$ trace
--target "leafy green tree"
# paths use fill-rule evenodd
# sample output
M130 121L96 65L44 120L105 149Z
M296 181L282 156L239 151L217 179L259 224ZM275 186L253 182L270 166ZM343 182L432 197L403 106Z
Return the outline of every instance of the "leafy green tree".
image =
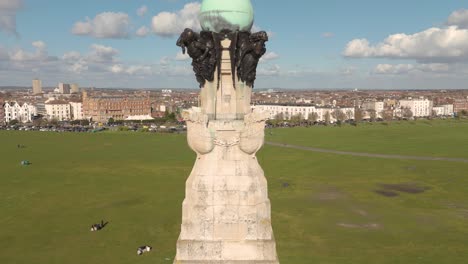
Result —
M14 119L15 120L11 120L8 124L11 126L17 125L19 122L18 120Z
M329 111L327 111L324 117L324 119L325 125L329 125L331 121L331 116Z
M275 120L280 121L284 121L285 120L284 115L283 113L279 113L275 116Z
M354 115L354 119L356 123L362 122L363 118L363 111L359 108L356 107L355 110Z
M387 121L392 121L393 119L393 113L394 112L390 111L383 110L381 113L382 118L383 120L389 122Z
M292 116L290 122L293 126L296 126L301 125L302 120L303 118L302 119L302 114L300 113L297 114Z
M339 109L335 109L332 113L332 117L336 119L338 123L341 123L345 121L346 119L346 115L343 111Z
M374 110L368 110L369 116L370 116L370 120L371 122L375 122L377 118L377 112Z
M413 117L413 113L410 108L403 108L402 111L402 116L407 119L409 119Z
M317 122L319 118L318 114L314 112L310 114L309 113L308 119L309 123L313 124Z

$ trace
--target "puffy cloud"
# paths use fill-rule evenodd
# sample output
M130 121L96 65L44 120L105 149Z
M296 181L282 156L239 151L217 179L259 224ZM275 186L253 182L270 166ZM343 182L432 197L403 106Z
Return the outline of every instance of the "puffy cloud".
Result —
M129 38L129 33L130 19L128 14L123 13L105 12L100 14L99 14L93 19L88 18L84 21L79 21L75 23L72 29L72 33L76 35L83 35L92 36L98 38L113 38L117 39L122 38Z
M130 75L151 75L153 71L151 66L143 65L135 65L125 66L121 64L117 64L110 67L109 66L109 71L115 74L122 74L122 73Z
M115 62L117 59L116 57L119 53L119 51L112 47L103 45L93 44L91 47L91 51L88 57L89 60L94 62L103 63Z
M377 74L388 75L399 75L417 73L447 73L452 70L448 64L440 63L430 63L428 64L394 64L396 65L388 64L380 64L375 67L373 73Z
M180 51L176 54L175 59L175 60L179 61L183 61L191 59L190 58L190 57L187 53L183 54L185 53L182 53L182 51Z
M36 61L45 61L52 60L56 59L48 56L47 48L46 44L42 41L36 41L31 44L35 48L35 52L29 52L22 49L18 49L11 52L9 56L10 60L15 62Z
M449 17L447 23L449 25L454 25L460 27L458 28L468 29L468 10L466 9L459 9L461 10L454 11Z
M9 33L15 34L17 35L18 34L16 28L16 14L23 4L23 0L0 0L0 32L3 31Z
M145 26L140 27L136 32L136 35L139 37L146 37L150 32L150 30Z
M147 5L146 7L145 5L137 9L137 15L141 17L142 17L146 14L148 10Z
M70 52L65 53L62 57L63 60L68 61L75 61L81 58L81 54L78 52L74 51L70 51Z
M117 64L112 66L108 69L113 73L114 73L118 74L124 72L124 66L120 64Z
M268 52L259 60L262 61L267 61L274 60L280 57L279 56L277 53L273 52Z
M193 2L187 4L180 10L176 12L162 12L153 17L152 22L152 28L154 33L160 36L167 37L171 37L176 36L183 32L184 28L190 28L196 31L202 30L201 29L198 17L200 10L201 5L197 2Z
M259 68L257 71L257 75L260 76L278 76L280 73L280 66L275 64L276 65L267 66L269 67Z
M443 61L462 61L468 59L468 30L459 28L456 26L450 26L446 28L431 28L421 32L410 35L404 34L395 34L388 37L382 42L372 46L367 39L354 39L348 43L343 53L345 57L360 58L379 58L402 59L414 59L420 61L438 62Z

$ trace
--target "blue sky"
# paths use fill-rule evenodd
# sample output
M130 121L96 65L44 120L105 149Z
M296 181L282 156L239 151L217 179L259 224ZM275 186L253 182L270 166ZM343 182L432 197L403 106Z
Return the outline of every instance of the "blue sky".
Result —
M468 88L468 0L426 1L371 1L367 0L347 1L330 0L326 1L302 1L253 0L255 15L255 28L270 32L271 38L267 44L268 52L259 67L256 88L285 88L316 89L320 88L405 89L435 89ZM0 0L0 85L30 85L32 79L39 76L45 85L52 86L59 82L76 82L82 86L148 88L196 88L197 84L191 71L190 62L175 45L178 33L187 25L198 29L197 14L200 2L177 0L99 0L95 1L31 0Z

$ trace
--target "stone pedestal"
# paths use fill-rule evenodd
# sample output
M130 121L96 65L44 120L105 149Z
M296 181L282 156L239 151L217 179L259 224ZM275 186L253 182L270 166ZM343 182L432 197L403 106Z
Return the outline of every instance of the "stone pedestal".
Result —
M229 52L223 50L219 88L216 82L208 82L201 90L201 108L194 108L184 113L184 118L187 122L189 147L197 153L197 159L193 169L186 183L186 197L183 203L183 209L181 231L177 244L177 254L174 263L195 264L226 263L255 263L275 264L279 263L276 252L276 246L271 224L270 203L268 198L267 183L264 173L255 156L264 143L264 130L267 114L250 110L251 87L241 83L233 85ZM229 40L221 42L225 49L229 47Z

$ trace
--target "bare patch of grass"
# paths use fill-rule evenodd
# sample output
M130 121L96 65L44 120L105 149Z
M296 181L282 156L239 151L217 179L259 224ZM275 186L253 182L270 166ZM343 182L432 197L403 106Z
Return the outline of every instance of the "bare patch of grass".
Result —
M414 183L400 183L398 184L382 184L381 186L384 190L389 191L394 191L408 193L413 194L417 194L422 193L430 189L430 188L423 186L418 185Z
M400 195L396 192L387 190L375 190L376 193L382 195L382 196L391 197L395 197Z

